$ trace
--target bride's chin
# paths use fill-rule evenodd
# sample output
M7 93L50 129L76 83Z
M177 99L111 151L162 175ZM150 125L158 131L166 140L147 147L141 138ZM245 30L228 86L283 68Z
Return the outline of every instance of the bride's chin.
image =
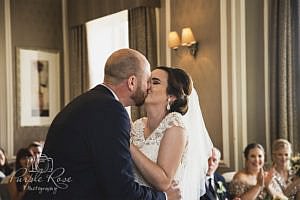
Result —
M154 98L150 95L152 94L148 94L145 99L145 102L151 102L152 100L150 99Z
M151 105L151 101L149 101L149 98L147 101L147 97L144 102L144 106L148 106Z

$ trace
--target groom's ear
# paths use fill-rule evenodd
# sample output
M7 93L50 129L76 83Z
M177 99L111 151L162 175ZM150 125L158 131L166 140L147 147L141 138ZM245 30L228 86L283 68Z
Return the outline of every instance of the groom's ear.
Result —
M127 79L127 83L129 91L135 91L135 89L137 86L137 77L133 75L131 76Z

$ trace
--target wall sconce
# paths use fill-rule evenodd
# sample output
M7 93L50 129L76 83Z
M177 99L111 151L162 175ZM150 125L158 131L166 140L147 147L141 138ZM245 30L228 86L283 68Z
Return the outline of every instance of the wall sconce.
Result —
M168 41L168 45L170 49L171 48L175 50L178 49L179 46L181 42L180 43L180 39L178 33L175 31L173 31L169 33Z
M187 27L189 28L182 28L181 43L180 40L178 33L175 31L169 33L168 42L168 46L173 49L176 50L180 45L188 47L191 55L195 57L196 53L198 49L198 42L196 41L192 31L191 28Z

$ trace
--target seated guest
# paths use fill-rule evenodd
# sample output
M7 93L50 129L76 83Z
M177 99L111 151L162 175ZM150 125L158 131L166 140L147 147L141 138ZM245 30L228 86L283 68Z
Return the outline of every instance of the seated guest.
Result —
M214 147L212 150L212 154L210 158L208 160L208 169L206 177L206 193L202 196L201 196L200 200L213 200L217 199L218 200L222 200L229 199L229 196L227 192L225 181L224 177L218 173L216 171L219 165L219 160L220 162L221 155L220 151L216 148Z
M273 172L273 178L269 187L270 192L272 196L276 196L280 197L285 196L286 199L292 200L297 199L296 196L300 199L300 178L293 175L292 174L290 169L289 162L292 152L292 147L289 141L288 141L284 139L279 139L275 140L272 146L272 157L273 165L271 169L269 170Z
M245 163L245 168L237 172L234 176L232 181L229 186L229 191L230 195L234 198L249 199L265 199L268 195L266 187L267 188L272 178L272 173L267 173L265 174L263 169L265 156L264 148L260 144L252 143L246 146L244 151Z
M29 144L28 149L31 153L33 156L35 164L37 165L39 161L39 159L42 153L42 146L40 142L34 141L33 142Z
M0 175L1 173L0 177L0 181L1 183L2 178L11 174L13 170L12 167L10 167L8 163L7 158L3 149L1 147L0 150Z
M34 159L32 155L27 148L22 148L17 152L16 159L16 170L9 180L8 187L9 194L11 200L20 200L22 199L25 192L28 184L31 178L29 171L31 166Z

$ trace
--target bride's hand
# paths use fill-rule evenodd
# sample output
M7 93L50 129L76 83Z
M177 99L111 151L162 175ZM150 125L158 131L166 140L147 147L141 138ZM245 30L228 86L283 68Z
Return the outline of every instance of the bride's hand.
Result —
M130 143L130 153L133 154L134 154L134 152L138 150L136 146L132 143Z
M179 186L176 182L176 181L173 180L170 187L166 190L166 192L168 200L181 200L182 196L181 197L181 192Z

